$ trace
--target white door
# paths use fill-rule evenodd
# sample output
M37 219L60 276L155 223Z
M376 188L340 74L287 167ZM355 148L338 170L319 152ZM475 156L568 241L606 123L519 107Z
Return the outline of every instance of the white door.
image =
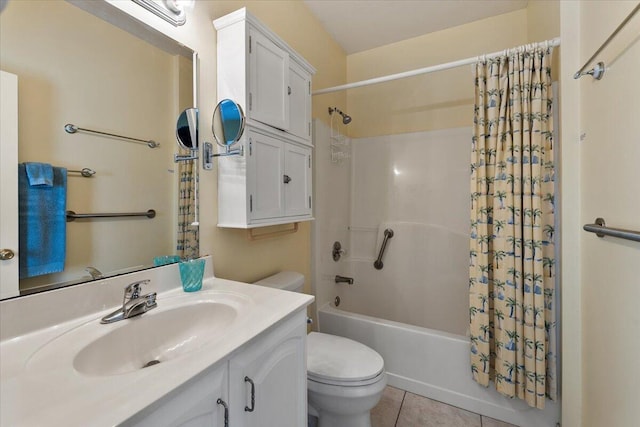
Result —
M279 129L285 130L289 129L289 109L288 88L289 54L283 50L262 34L251 28L250 33L249 75L249 117L256 120Z
M300 329L301 334L290 335L283 340L263 340L250 346L230 361L230 398L233 403L230 419L235 427L298 427L307 425L306 413L307 396L304 329Z
M283 180L284 184L285 216L307 215L311 214L311 149L307 147L303 147L291 144L285 144L284 157L284 165L285 175Z
M0 70L0 206L0 266L0 299L11 297L19 295L18 266L18 186L17 182L18 142L18 76ZM14 254L13 258L9 259L12 253Z
M298 136L307 140L311 140L311 77L303 68L294 61L290 61L289 72L289 94L290 114L289 133Z
M283 171L283 141L255 132L251 132L249 138L248 178L249 192L249 216L251 220L256 220L283 216L284 208L283 204L284 198L282 193Z

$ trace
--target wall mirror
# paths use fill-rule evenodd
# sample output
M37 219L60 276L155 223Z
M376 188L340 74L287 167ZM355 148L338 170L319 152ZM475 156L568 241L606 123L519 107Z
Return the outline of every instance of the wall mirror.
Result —
M199 112L197 108L188 108L181 112L178 118L176 126L176 136L179 146L184 149L194 151L198 149L198 135L199 125L198 121L199 117Z
M241 107L235 101L228 99L224 99L217 104L212 119L212 131L217 144L225 149L214 155L213 144L205 141L203 149L203 168L210 171L213 167L213 157L220 157L241 155L245 154L242 146L232 151L231 147L239 141L243 134L245 123L245 116Z
M23 295L93 280L100 275L106 277L152 267L156 256L176 254L177 241L191 232L179 229L178 223L191 225L193 221L178 217L183 208L178 202L180 165L173 162L176 119L184 108L194 107L194 52L138 21L106 2L54 2L10 1L0 15L0 69L18 77L18 162L40 162L67 169L66 209L80 213L156 211L155 218L127 217L80 219L66 223L66 249L64 271L19 279L19 294ZM83 133L70 134L63 131L66 123L104 132L159 142L159 147L153 148L102 135ZM17 209L17 204L2 201L1 210ZM197 251L197 237L187 244L190 250ZM80 172L88 167L96 173L88 177Z
M218 103L214 112L212 122L212 131L217 144L223 147L229 147L238 142L241 137L244 130L245 116L241 107L235 102L229 99L224 99Z

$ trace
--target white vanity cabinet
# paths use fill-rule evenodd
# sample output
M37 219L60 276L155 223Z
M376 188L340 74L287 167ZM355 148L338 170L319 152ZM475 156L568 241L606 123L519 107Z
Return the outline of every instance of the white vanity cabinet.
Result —
M301 309L237 350L227 359L218 363L135 416L122 425L140 427L299 427L307 424L306 345L306 310Z
M218 403L218 399L228 405L228 364L224 362L193 379L181 387L173 391L167 396L135 416L129 421L124 423L124 426L147 427L225 427L225 409L223 403Z
M230 360L229 366L231 410L230 411L231 427L298 427L307 425L306 335L306 327L304 313L300 312L301 316L288 327L283 327L245 347L240 354Z
M282 131L298 141L311 145L311 77L315 72L314 68L275 34L246 10L243 8L215 20L214 25L217 31L218 95L219 99L230 98L242 106L247 116L247 126L266 126Z

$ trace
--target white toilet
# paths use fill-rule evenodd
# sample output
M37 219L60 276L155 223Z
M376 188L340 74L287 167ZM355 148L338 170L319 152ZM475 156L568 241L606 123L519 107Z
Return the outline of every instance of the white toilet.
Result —
M387 382L383 358L371 348L350 339L322 333L312 332L307 336L307 377L309 412L319 417L319 427L370 427L370 411L379 401ZM285 271L258 281L254 284L302 293L304 276L298 273Z

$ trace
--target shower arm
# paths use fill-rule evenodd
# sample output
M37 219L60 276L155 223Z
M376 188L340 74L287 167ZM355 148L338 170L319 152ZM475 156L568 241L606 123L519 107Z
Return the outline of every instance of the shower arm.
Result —
M374 267L378 270L382 269L384 265L382 261L382 258L384 254L388 240L394 236L394 233L392 229L388 228L389 229L385 229L383 242L377 259L374 263Z

